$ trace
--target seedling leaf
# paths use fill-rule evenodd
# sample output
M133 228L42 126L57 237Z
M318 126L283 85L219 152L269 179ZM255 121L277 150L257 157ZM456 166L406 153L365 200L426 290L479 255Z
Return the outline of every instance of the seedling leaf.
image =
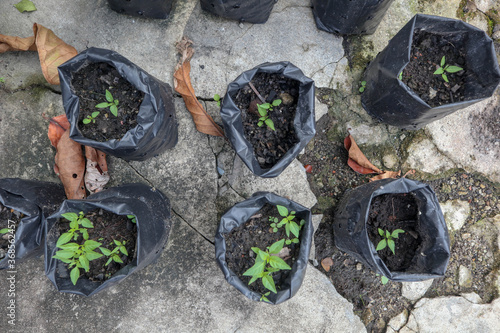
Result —
M274 292L275 293L277 293L273 278L269 275L266 275L262 277L262 282L264 286L265 287L270 290Z
M78 278L79 280L80 274L79 268L75 267L71 270L70 276L71 280L74 285L76 285Z
M378 244L376 248L376 251L379 251L383 249L387 246L387 242L386 239L382 239Z

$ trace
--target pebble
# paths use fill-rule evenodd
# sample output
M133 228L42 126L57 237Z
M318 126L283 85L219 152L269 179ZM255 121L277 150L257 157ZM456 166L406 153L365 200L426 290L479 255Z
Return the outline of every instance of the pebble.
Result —
M359 262L356 266L356 268L358 271L362 270L362 264L360 263Z
M286 93L279 94L283 104L286 105L292 105L294 101L294 98L289 94L287 93Z

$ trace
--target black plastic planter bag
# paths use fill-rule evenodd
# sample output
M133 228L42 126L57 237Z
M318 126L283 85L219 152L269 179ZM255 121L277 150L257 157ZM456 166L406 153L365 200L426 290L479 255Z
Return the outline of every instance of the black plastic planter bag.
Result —
M500 72L492 40L481 30L459 20L427 15L417 14L396 34L383 51L378 54L368 67L365 74L366 88L361 97L362 105L370 115L385 123L405 129L418 129L433 121L487 98L492 95L500 81ZM465 101L447 104L436 107L431 107L426 103L413 91L397 78L410 60L411 48L414 29L420 29L434 34L447 35L463 34L463 42L466 48L467 78L465 89Z
M43 222L44 218L53 213L65 198L65 193L62 185L53 183L38 181L13 178L7 178L5 179L0 179L0 202L6 207L13 209L22 213L27 216L22 218L16 229L15 238L9 237L9 241L14 238L14 246L9 248L7 256L0 260L0 269L10 268L17 265L23 260L43 253L42 243L43 241Z
M394 281L404 281L408 282L425 280L444 276L450 255L450 243L448 229L435 194L429 185L404 178L398 179L385 179L368 183L358 187L346 193L339 204L335 215L333 231L336 245L339 249L348 253L377 273L381 274ZM372 199L379 195L391 193L410 193L414 194L419 207L419 221L421 228L427 233L420 235L423 240L415 263L405 271L390 271L378 255L374 245L369 238L366 225Z
M64 108L68 119L71 125L70 130L70 138L83 145L90 146L111 155L128 160L144 160L152 157L176 145L178 138L178 126L175 113L172 90L168 84L158 80L116 52L97 48L89 48L58 67ZM137 118L137 126L129 131L119 140L114 139L104 142L94 141L83 136L78 128L79 104L79 98L74 94L71 82L73 74L90 63L103 62L115 67L123 78L127 80L139 90L145 93Z
M315 127L315 108L314 81L304 75L301 70L289 62L280 62L276 63L265 63L243 73L230 83L222 104L221 111L221 116L224 127L225 134L230 141L237 154L255 175L266 178L270 178L278 176L294 159L314 136L316 132ZM280 74L286 77L300 82L298 102L294 120L294 128L299 142L295 145L272 167L268 169L262 169L255 156L253 148L249 141L245 137L241 115L241 111L236 105L233 98L235 98L239 90L245 87L252 79L259 72Z
M390 6L394 0L312 0L314 18L318 29L333 33L349 35L350 34L373 34Z
M155 261L161 254L163 248L167 241L171 229L170 206L169 199L159 191L142 184L128 184L98 192L90 196L85 200L65 200L59 210L47 218L45 229L46 240L45 253L45 273L59 291L90 296L104 289L117 284L132 273L145 267ZM61 215L67 212L86 213L97 208L100 208L119 215L135 215L137 227L137 236L136 255L131 263L124 267L103 283L91 281L85 278L79 278L75 286L71 281L67 265L59 260L52 258L59 249L55 246L60 234L57 225Z
M170 12L172 7L173 0L108 0L109 5L111 9L119 13L134 16L140 16L148 18L159 19L164 19L168 18Z
M261 23L265 23L268 19L275 3L278 1L276 0L200 0L202 9L211 13L225 18L242 22L254 23L258 24Z
M224 275L229 284L233 286L250 299L258 302L262 298L259 293L251 291L245 283L232 271L228 267L226 260L226 243L223 234L228 233L233 229L245 223L267 203L274 205L281 205L287 207L289 211L296 211L296 216L306 221L300 235L300 247L299 258L293 266L289 276L281 287L277 294L272 293L267 297L272 304L279 304L293 297L299 289L305 276L312 240L313 233L312 216L310 209L290 200L269 192L257 192L250 198L235 205L222 216L215 238L215 246L216 260Z

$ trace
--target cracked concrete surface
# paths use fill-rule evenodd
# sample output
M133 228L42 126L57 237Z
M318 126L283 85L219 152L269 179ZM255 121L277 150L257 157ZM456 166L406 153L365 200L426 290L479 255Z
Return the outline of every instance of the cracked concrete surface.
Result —
M132 182L142 182L160 189L171 199L174 224L168 244L156 263L134 274L118 285L90 298L58 293L43 275L43 262L40 258L31 259L19 266L16 286L17 324L15 328L7 325L4 300L0 302L0 330L18 332L116 331L137 332L245 332L262 331L361 332L366 329L352 310L352 305L340 296L327 278L310 264L302 287L294 298L278 306L250 302L226 283L214 259L213 237L221 214L228 208L259 190L273 191L309 207L315 206L316 198L311 191L302 165L296 160L276 179L263 179L253 176L224 140L198 133L180 97L175 102L179 125L179 142L175 148L144 162L127 162L109 156L110 186ZM361 107L357 90L359 76L365 64L350 63L342 44L343 38L316 29L308 0L277 1L267 24L259 25L230 21L202 12L198 0L177 1L169 20L150 20L119 15L109 9L105 0L46 0L37 4L37 12L20 14L12 7L13 1L0 2L0 33L24 37L32 33L32 23L37 22L53 30L57 35L80 51L90 46L114 49L159 79L172 84L172 76L177 59L175 44L184 34L193 40L196 52L193 58L191 78L197 94L215 120L219 122L218 108L211 98L216 93L223 95L228 84L242 72L264 62L289 60L315 81L317 87L334 89L343 103L329 110L317 101L317 113L335 115L339 133L349 128L369 157L380 160L382 165L404 165L435 176L457 167L483 174L494 182L499 182L498 114L500 99L498 90L495 97L431 124L416 134L407 136L397 129L376 123ZM0 74L6 81L0 88L0 177L15 177L59 182L52 169L55 152L46 135L47 123L40 114L50 117L64 113L58 87L47 84L42 76L37 54L15 52L0 55ZM416 302L412 311L392 319L386 331L413 332L495 329L498 324L495 314L499 303L475 304L462 297L423 298L425 286L407 285L407 296ZM460 1L396 0L374 35L362 37L362 48L355 53L363 59L368 59L384 48L390 38L417 12L456 17ZM475 1L482 12L498 4L489 0ZM6 272L0 271L0 293L7 289ZM481 27L487 22L484 15L480 13L471 21ZM301 320L289 320L291 314L298 314ZM397 150L404 144L408 153Z

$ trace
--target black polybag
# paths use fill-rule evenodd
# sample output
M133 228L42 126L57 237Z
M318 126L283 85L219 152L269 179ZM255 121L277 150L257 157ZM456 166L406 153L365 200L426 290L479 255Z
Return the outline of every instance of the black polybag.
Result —
M312 213L309 209L293 201L269 192L256 192L248 199L235 205L225 213L222 217L215 236L215 246L216 260L224 275L229 284L233 286L250 299L258 302L262 298L259 293L251 291L245 283L232 271L228 267L226 260L226 244L223 234L229 233L233 229L245 223L267 203L274 205L281 205L286 207L290 211L295 211L297 218L307 221L300 233L300 250L298 259L293 266L289 276L276 294L272 292L267 297L271 304L279 304L293 297L299 289L305 276L313 236Z
M242 22L254 23L258 24L261 23L265 23L268 19L275 3L278 1L276 0L200 0L202 9L211 13L225 18Z
M352 34L373 34L383 18L386 12L394 0L312 0L314 18L318 29L333 33L349 35Z
M68 119L71 125L70 130L70 138L81 144L95 148L107 154L122 158L126 160L145 160L163 152L163 151L176 145L178 138L178 124L176 118L172 90L168 84L160 81L147 73L139 67L114 51L96 48L89 48L58 67L64 108ZM74 94L71 82L73 74L83 67L94 62L105 62L116 68L122 77L128 81L139 90L145 93L143 102L141 104L137 118L137 126L129 131L119 140L114 139L103 142L94 141L83 136L78 128L79 104L79 98Z
M229 85L221 107L221 116L224 127L225 134L230 141L237 154L255 175L266 178L270 178L278 176L294 159L307 144L315 136L315 108L314 81L304 75L301 70L289 62L278 62L276 63L265 63L243 73L232 82ZM300 82L299 89L299 95L294 122L294 126L299 142L292 147L273 167L266 169L261 168L255 156L252 146L249 141L245 138L240 110L232 99L236 97L239 90L245 87L258 72L283 74L286 77Z
M45 274L59 291L88 296L95 294L106 288L116 285L128 276L154 262L161 254L162 250L168 239L172 224L169 199L161 192L143 184L127 184L99 192L90 196L84 200L66 200L55 213L47 218L44 231L46 239L45 252ZM81 210L86 213L97 208L100 208L119 215L136 215L137 235L136 255L132 262L117 272L109 279L103 282L94 282L81 277L75 286L71 281L67 265L59 260L52 258L59 249L55 246L60 235L57 225L59 220L66 221L60 216L67 212L74 212L78 214Z
M156 19L164 19L168 18L170 12L173 4L173 0L108 0L109 5L111 9L119 13L134 16L139 16Z
M418 129L433 121L437 120L460 109L471 105L491 96L500 82L500 72L492 40L481 30L460 20L428 15L417 14L401 29L369 65L365 73L366 88L361 97L363 107L370 115L385 123L405 129ZM431 107L426 103L414 92L402 82L398 80L398 76L410 60L411 47L414 30L418 28L436 34L464 34L463 41L466 47L467 79L465 87L465 101L447 104L436 107Z
M444 276L450 255L450 243L448 231L440 206L433 190L426 184L404 178L398 179L385 179L368 183L353 189L346 193L339 204L335 214L333 231L336 246L341 250L351 255L374 271L394 281L404 281L408 282L425 280ZM391 193L411 193L415 195L419 210L419 221L426 234L421 233L422 241L420 252L416 256L416 262L405 271L390 271L378 255L374 245L369 239L366 224L372 199L379 195Z
M15 267L24 260L28 258L41 255L43 252L42 241L43 243L43 220L49 215L56 210L65 198L64 188L60 184L31 180L26 180L15 178L0 179L0 202L6 207L13 209L27 215L21 220L16 229L14 247L8 247L15 251L15 258L10 258L9 254L0 260L0 269L10 268L11 263Z

